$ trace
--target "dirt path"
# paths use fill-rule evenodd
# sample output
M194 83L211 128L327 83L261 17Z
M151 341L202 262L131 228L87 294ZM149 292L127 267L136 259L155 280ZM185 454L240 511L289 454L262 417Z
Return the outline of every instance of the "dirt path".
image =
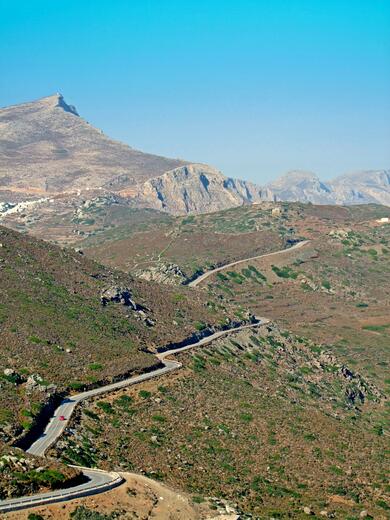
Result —
M135 519L187 520L201 520L215 518L217 514L204 504L194 504L190 496L176 491L158 482L143 476L127 473L122 474L125 479L125 484L111 491L97 496L93 496L62 503L29 509L28 512L22 511L5 514L0 517L9 520L26 520L28 514L33 513L41 515L46 520L68 519L73 511L79 506L83 506L91 510L104 514L115 512L121 512L120 520ZM236 518L234 515L229 518Z

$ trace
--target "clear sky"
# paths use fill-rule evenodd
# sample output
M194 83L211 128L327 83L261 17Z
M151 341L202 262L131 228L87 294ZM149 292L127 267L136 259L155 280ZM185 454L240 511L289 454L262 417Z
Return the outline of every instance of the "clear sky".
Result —
M38 98L60 91L67 102L76 105L81 115L111 136L142 150L212 164L228 175L263 183L291 169L303 169L317 172L324 179L352 170L390 168L390 0L44 0L0 0L0 107Z

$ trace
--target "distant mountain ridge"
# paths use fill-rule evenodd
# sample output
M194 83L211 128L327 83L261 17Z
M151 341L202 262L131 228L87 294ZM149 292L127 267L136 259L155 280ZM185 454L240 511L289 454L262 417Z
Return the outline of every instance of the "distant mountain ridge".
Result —
M390 206L390 170L360 172L340 177L330 182L323 182L312 172L293 171L264 186L259 186L250 182L226 177L221 172L209 165L178 159L173 159L142 152L118 141L113 140L81 118L76 108L66 102L61 94L56 94L31 102L0 109L0 215L9 209L9 204L22 203L33 200L41 201L39 207L44 211L45 201L58 197L69 199L69 204L76 204L74 197L85 196L88 200L97 189L104 193L112 193L140 207L147 207L175 214L200 213L210 212L262 201L298 201L319 204L347 204L378 203Z
M275 200L310 202L316 204L336 204L349 205L354 204L377 203L390 206L390 170L372 170L368 171L355 172L338 177L331 181L327 182L322 182L316 174L310 172L296 171L290 172L267 185L268 195Z

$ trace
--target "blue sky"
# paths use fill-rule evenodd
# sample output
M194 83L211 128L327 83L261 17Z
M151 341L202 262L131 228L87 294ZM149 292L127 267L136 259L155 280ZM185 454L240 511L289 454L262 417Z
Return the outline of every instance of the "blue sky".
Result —
M30 100L61 91L68 102L76 105L81 115L111 136L142 150L212 164L228 175L265 182L291 169L303 169L317 172L324 179L352 170L390 168L390 0L62 0L0 0L0 107Z

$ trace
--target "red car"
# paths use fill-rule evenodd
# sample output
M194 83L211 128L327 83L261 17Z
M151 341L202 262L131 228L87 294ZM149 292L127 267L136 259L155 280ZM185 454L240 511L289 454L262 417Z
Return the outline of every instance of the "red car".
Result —
M65 421L66 420L65 416L61 415L60 417L59 415L59 420L61 421Z

